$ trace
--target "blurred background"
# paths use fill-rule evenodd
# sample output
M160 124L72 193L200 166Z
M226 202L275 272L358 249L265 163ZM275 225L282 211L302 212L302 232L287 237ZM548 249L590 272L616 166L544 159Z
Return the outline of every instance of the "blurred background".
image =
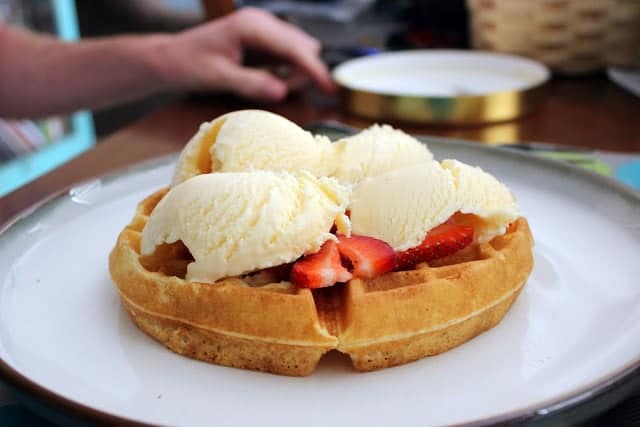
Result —
M325 61L331 66L350 58L386 50L443 48L472 48L514 53L534 58L548 65L557 73L575 76L602 71L607 66L637 67L640 63L640 2L636 0L327 0L145 0L96 2L89 0L76 0L80 32L83 37L101 36L120 33L144 33L162 31L177 31L226 13L237 7L252 6L266 9L299 26L323 42ZM166 101L166 96L151 98L132 104L96 113L94 118L97 135L105 135L147 113Z
M252 6L266 9L299 26L323 42L325 60L331 66L350 58L386 50L444 48L471 48L509 52L531 57L549 65L554 71L564 74L577 75L602 71L606 66L637 67L640 63L640 2L636 0L325 0L115 0L106 1L74 0L80 37L96 37L109 35L180 31L244 6ZM96 134L103 137L170 100L170 95L161 95L103 111L93 111ZM47 31L51 25L51 0L0 0L0 8L5 10L5 15L32 28Z
M91 0L76 0L81 37L102 36L123 33L145 33L161 31L178 31L225 13L235 7L252 6L266 9L299 26L322 42L324 47L323 59L331 66L350 58L389 49L453 47L468 47L468 16L465 0L348 0L308 1L258 0L246 1L148 0L96 2ZM166 96L157 96L94 114L95 127L98 135L105 135L147 113L168 100Z

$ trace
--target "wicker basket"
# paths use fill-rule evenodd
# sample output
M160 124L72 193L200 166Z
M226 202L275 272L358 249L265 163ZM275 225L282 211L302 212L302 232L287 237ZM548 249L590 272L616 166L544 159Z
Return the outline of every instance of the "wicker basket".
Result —
M609 65L640 68L640 0L467 0L470 11L473 46L478 49L515 53L541 61L554 70L564 73L582 73L596 70Z

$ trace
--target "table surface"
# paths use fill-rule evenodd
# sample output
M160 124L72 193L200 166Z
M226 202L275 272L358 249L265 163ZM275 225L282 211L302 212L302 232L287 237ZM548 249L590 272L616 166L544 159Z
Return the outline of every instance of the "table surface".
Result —
M0 225L41 200L77 182L156 156L179 151L202 123L230 111L247 108L259 108L268 109L284 116L301 125L305 125L324 120L336 120L355 127L365 127L372 122L358 118L341 111L335 97L327 97L311 90L290 97L284 102L274 105L260 105L227 96L204 96L192 97L167 105L143 119L103 139L95 147L57 169L20 189L0 199ZM609 81L605 75L575 78L555 78L546 85L544 99L539 109L529 115L513 121L495 124L457 127L408 125L395 123L394 125L410 133L444 136L490 143L498 143L522 141L548 143L640 154L640 99Z

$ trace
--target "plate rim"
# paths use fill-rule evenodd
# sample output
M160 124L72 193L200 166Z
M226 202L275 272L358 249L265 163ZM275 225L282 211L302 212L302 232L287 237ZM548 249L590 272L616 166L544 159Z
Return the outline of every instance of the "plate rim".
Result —
M459 49L418 49L407 51L388 51L359 57L347 60L337 65L332 71L332 76L338 85L343 87L348 90L382 96L422 99L447 100L448 99L478 99L503 94L517 92L525 92L541 86L550 80L551 76L551 71L546 65L538 61L525 57L507 53L484 51L471 51ZM499 58L506 59L529 65L533 68L537 68L541 73L541 78L533 82L520 87L495 91L491 91L469 95L456 95L450 96L419 94L408 94L397 91L380 91L364 88L354 87L352 83L343 78L339 75L345 68L383 56L389 58L396 56L433 56L446 54L471 57Z
M637 357L600 380L595 380L579 388L526 407L487 418L456 424L456 426L473 427L507 423L544 422L573 410L578 410L591 402L604 400L627 383L640 378L640 353ZM63 409L75 417L95 422L131 426L146 427L155 425L142 421L113 414L61 395L50 389L37 383L15 369L0 355L0 380L9 386L10 393L14 396L19 392L17 399L28 406L32 406L22 395L35 398ZM461 139L424 135L415 135L420 141L429 145L435 143L444 147L449 144L461 146L479 152L488 152L495 156L510 158L538 164L546 168L554 169L564 174L577 175L583 180L587 180L601 186L606 186L631 202L640 206L640 193L609 177L597 174L571 164L504 147L487 145L477 142ZM116 169L110 172L77 182L53 193L15 215L4 224L0 225L0 242L8 231L24 220L68 196L70 192L76 188L95 182L109 182L165 166L174 161L178 157L178 152L159 156ZM604 408L610 408L633 392L628 390L609 401ZM594 414L585 409L582 419ZM338 131L348 135L346 128Z

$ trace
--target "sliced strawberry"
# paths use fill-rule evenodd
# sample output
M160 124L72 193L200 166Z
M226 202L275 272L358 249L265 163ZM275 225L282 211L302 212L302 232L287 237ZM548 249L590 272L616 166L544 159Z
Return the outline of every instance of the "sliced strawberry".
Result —
M345 282L349 280L353 277L351 273L342 266L340 256L336 242L332 240L328 240L322 246L319 251L313 254L307 255L294 263L291 272L291 281L298 286L312 289L331 286L339 282Z
M392 247L383 241L372 237L352 235L351 237L339 236L338 250L343 259L347 261L355 278L373 278L393 270L396 266L396 254Z
M474 232L473 227L445 222L429 231L421 244L413 248L398 253L398 268L402 270L411 268L421 262L425 262L450 255L467 246L472 242Z

